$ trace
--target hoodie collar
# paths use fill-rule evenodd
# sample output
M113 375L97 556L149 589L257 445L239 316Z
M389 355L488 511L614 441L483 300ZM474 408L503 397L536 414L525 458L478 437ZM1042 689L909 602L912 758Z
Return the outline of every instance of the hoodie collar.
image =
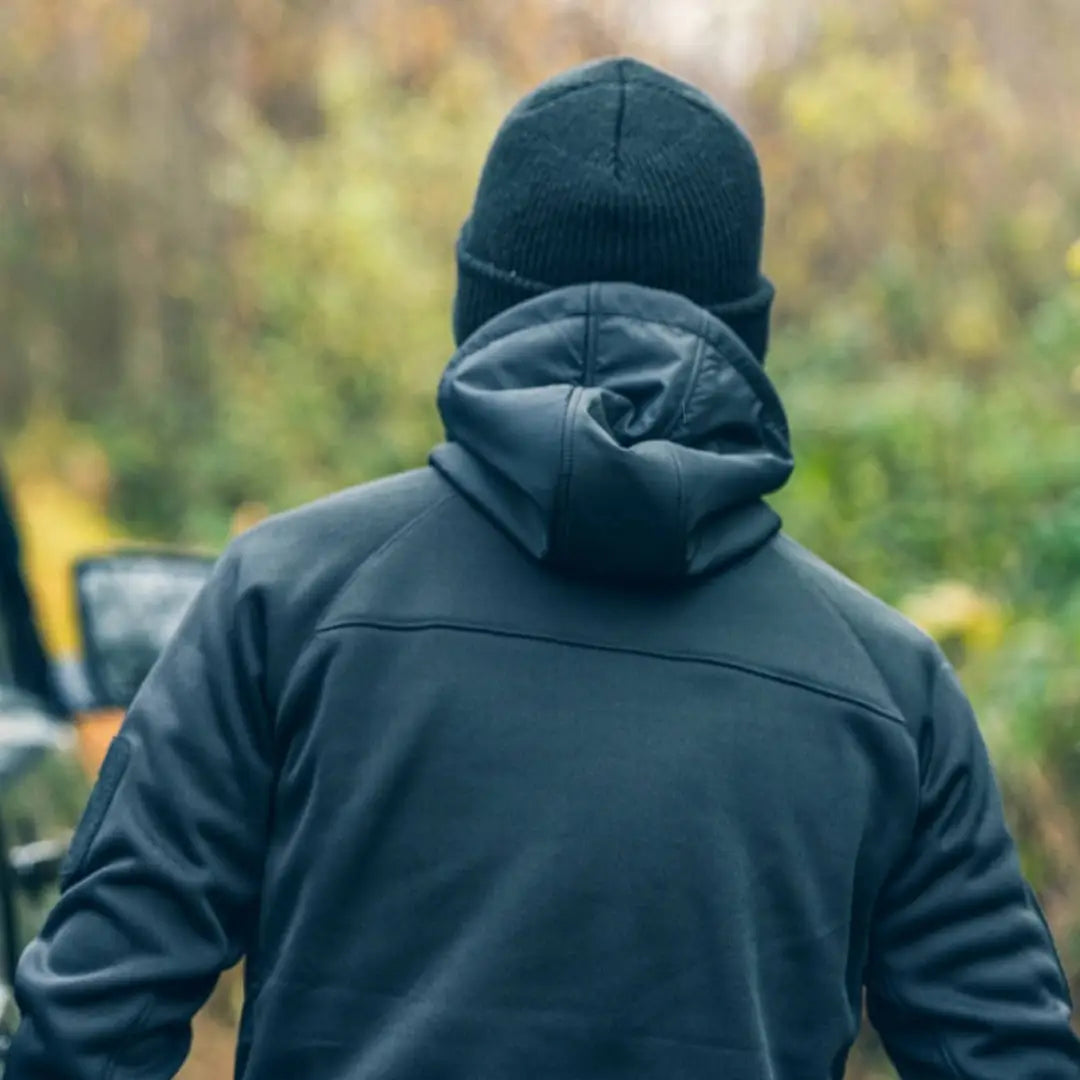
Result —
M780 527L779 518L761 499L785 484L793 468L786 417L774 387L745 344L715 315L674 294L623 284L592 284L556 290L505 311L468 339L450 361L440 385L438 401L448 440L432 452L432 466L533 557L575 573L625 580L675 580L714 572L765 543Z

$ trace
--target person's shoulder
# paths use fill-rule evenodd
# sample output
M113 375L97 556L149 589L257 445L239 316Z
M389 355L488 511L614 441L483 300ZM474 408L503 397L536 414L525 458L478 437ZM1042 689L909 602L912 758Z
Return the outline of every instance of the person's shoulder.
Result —
M901 711L909 716L923 708L926 691L941 660L940 648L930 636L895 608L787 535L780 535L773 549L792 575L817 602L841 619L880 674Z
M232 542L221 559L221 580L228 580L235 616L257 626L265 655L268 694L275 701L294 663L309 642L320 617L362 564L427 511L447 499L448 487L431 468L407 472L337 492L297 508L265 519Z
M903 614L816 554L786 535L778 537L776 551L798 578L814 589L849 622L862 640L879 640L892 647L908 648L920 652L933 647L932 639Z
M291 555L303 557L306 549L317 552L334 547L336 542L345 542L354 551L379 541L445 495L445 484L431 468L423 468L397 474L341 490L298 507L269 517L238 538L233 544L248 561L268 557L276 560Z
M291 510L268 517L232 542L225 557L236 561L241 587L278 595L287 601L295 598L330 595L366 559L413 520L446 497L447 487L432 468L424 468L405 472L340 491Z

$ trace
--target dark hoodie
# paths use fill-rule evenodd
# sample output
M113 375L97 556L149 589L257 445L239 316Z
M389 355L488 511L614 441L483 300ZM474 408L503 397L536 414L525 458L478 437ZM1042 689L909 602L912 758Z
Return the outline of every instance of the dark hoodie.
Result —
M73 848L60 904L19 967L18 998L26 1019L14 1047L8 1080L168 1077L188 1049L188 1022L220 971L246 954L247 995L236 1071L244 1079L619 1079L838 1080L859 1024L864 985L871 1015L905 1080L1077 1080L1080 1069L1066 983L1040 911L1021 874L982 739L954 674L930 639L779 533L777 516L761 502L792 470L784 413L764 373L725 325L675 295L608 285L565 289L506 312L470 340L448 369L439 398L449 438L425 469L343 493L266 523L235 543L140 695L112 749Z

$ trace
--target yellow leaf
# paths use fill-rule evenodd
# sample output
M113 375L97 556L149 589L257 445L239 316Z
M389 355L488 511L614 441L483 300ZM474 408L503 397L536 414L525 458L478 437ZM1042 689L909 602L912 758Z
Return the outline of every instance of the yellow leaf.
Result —
M945 325L946 338L954 350L963 357L974 358L992 355L1002 346L1003 332L996 298L989 292L975 288L966 292L962 291L948 314Z
M920 87L916 59L910 52L884 58L857 51L852 51L829 59L816 69L793 78L784 94L783 107L787 120L798 133L818 143L848 153L868 150L890 142L913 144L926 141L935 117Z
M241 504L234 512L230 526L230 537L236 537L252 528L267 517L269 513L268 507L262 503L249 501Z
M917 625L937 640L959 637L970 648L990 650L999 645L1004 633L1005 621L1000 607L993 599L983 595L966 583L946 580L925 591L909 597L901 604L901 610Z
M1069 249L1066 256L1066 269L1070 276L1076 280L1080 280L1080 238L1078 238Z

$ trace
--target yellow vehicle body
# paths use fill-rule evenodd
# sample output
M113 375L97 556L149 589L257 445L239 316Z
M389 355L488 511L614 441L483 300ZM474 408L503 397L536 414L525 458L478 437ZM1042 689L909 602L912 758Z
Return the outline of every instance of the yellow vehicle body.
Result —
M15 507L20 529L24 567L45 647L53 658L77 652L79 643L71 584L71 567L77 558L123 539L122 535L109 524L102 510L77 494L61 481L47 476L16 474L13 485ZM75 718L80 758L89 777L96 777L109 742L119 728L124 715L119 709L76 714Z

